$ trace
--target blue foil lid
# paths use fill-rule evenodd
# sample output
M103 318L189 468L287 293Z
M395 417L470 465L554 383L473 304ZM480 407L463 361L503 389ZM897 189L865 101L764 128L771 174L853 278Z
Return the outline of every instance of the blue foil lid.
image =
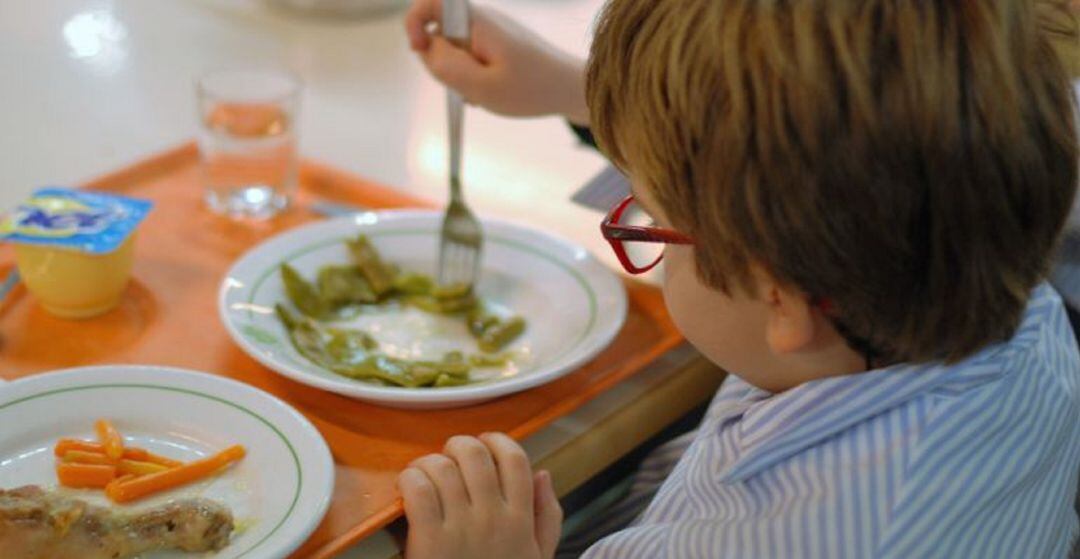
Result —
M0 238L11 242L64 248L92 254L102 254L114 251L128 238L146 216L152 206L151 202L112 194L64 188L48 187L36 191L31 198L12 211L0 217Z

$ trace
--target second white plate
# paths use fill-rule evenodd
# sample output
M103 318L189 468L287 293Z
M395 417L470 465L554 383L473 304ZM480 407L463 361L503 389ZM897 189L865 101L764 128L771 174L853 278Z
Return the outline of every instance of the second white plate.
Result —
M212 556L217 559L262 558L273 559L286 557L305 541L325 515L334 487L334 467L330 452L319 432L299 413L276 398L251 386L213 375L163 367L117 365L81 368L37 375L0 386L0 464L0 487L10 489L28 484L56 489L54 446L58 438L94 439L93 424L98 417L112 420L129 445L183 461L191 461L239 443L248 450L244 459L218 476L124 506L118 510L136 510L185 497L204 497L228 505L238 526L229 546ZM74 497L101 506L111 506L101 491L60 489ZM161 552L146 555L146 559L185 558L192 555L178 552Z

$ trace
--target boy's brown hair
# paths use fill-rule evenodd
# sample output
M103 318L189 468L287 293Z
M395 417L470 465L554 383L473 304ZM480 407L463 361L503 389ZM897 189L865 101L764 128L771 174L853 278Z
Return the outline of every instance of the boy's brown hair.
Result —
M847 339L864 341L879 357L893 361L956 360L1013 335L1032 288L1043 278L1076 190L1078 153L1073 100L1068 81L1039 24L1040 10L1031 0L611 0L600 18L588 66L587 94L594 133L602 149L652 193L677 228L694 237L698 273L707 284L727 292L736 287L752 292L749 271L752 262L811 296L829 298Z

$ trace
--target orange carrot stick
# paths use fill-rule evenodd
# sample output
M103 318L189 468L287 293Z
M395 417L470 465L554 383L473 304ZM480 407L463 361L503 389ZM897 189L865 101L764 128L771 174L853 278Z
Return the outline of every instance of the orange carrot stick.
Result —
M116 460L120 459L123 454L123 440L119 433L109 421L104 419L100 419L95 422L95 429L101 444L104 447L106 456Z
M74 450L69 450L61 457L64 462L85 464L108 465L117 465L118 461L108 457L103 453Z
M126 452L124 458L157 464L169 468L177 467L183 465L183 462L162 456L149 452L143 451L143 457L139 458L128 456Z
M56 457L62 457L69 451L73 451L94 452L104 454L104 449L100 444L93 442L76 439L64 439L58 440L54 449Z
M64 462L71 463L106 465L116 466L119 474L145 475L162 471L169 469L169 466L146 461L139 461L126 459L112 460L103 454L91 452L77 451L67 451L62 458Z
M170 467L150 462L121 459L117 466L119 474L128 474L138 476L148 475L168 470Z
M246 452L243 446L235 445L216 454L200 460L195 461L164 471L139 477L123 482L114 484L107 488L106 493L110 499L117 503L126 503L148 495L164 491L210 476L226 466L243 458Z
M60 439L57 443L55 449L55 455L62 458L67 452L72 451L90 452L100 454L105 454L105 449L101 444L93 442L74 439ZM142 448L124 446L122 458L132 460L150 462L169 467L180 466L182 462L152 453Z
M135 474L125 474L123 475L119 475L107 484L104 489L107 494L114 489L113 488L120 483L122 483L136 478Z
M104 488L115 478L117 470L115 466L106 465L69 463L60 463L56 468L58 479L61 485L72 488Z

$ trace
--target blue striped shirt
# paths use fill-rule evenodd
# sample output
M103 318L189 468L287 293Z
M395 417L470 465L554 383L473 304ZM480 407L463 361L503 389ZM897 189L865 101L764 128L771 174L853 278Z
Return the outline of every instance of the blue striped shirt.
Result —
M1011 340L985 349L958 364L896 365L860 374L816 380L774 396L731 376L719 391L689 447L642 515L629 527L604 538L585 553L586 558L758 558L921 557L1036 558L1065 557L1079 527L1073 506L1080 466L1080 354L1058 294L1045 284L1034 290L1018 330Z

